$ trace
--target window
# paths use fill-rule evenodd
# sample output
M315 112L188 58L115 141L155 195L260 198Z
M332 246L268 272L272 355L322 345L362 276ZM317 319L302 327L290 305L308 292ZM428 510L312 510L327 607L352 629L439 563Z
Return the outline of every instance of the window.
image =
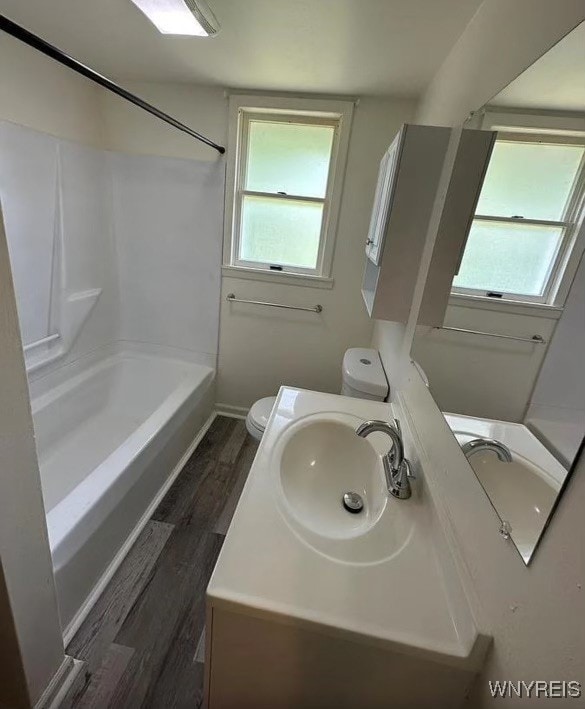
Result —
M333 102L335 110L321 110L329 103L304 99L278 99L267 97L232 97L237 149L232 159L232 179L227 175L231 202L225 212L230 215L226 225L227 253L226 265L256 273L290 274L312 278L329 276L346 155L352 104L345 102Z
M459 270L453 281L453 293L494 297L525 302L555 304L563 279L567 277L566 268L577 237L585 176L585 143L576 139L518 134L500 134L492 154Z

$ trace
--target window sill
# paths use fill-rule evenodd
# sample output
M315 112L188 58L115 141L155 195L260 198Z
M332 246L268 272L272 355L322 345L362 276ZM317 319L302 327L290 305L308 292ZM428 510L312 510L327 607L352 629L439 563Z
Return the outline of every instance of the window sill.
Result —
M488 310L535 317L541 317L555 320L560 318L563 311L563 307L539 303L531 303L500 299L496 300L488 297L451 293L449 300L449 306L466 307Z
M226 277L277 283L284 285L290 285L326 289L332 289L334 284L334 279L325 277L282 272L271 272L259 269L247 268L236 266L222 265L222 275Z

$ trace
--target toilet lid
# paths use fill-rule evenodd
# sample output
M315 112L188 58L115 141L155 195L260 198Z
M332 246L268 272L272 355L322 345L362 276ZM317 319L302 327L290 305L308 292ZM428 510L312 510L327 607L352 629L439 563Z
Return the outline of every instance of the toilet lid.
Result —
M263 431L265 429L276 400L276 397L265 397L255 402L250 409L249 416L255 427Z

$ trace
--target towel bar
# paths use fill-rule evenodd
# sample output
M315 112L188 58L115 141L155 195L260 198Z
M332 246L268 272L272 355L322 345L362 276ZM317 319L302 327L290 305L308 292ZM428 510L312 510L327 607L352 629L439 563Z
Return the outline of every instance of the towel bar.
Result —
M323 311L323 307L319 304L309 307L297 306L261 301L242 299L236 297L234 293L227 294L226 300L230 302L235 302L260 305L287 309L320 313Z

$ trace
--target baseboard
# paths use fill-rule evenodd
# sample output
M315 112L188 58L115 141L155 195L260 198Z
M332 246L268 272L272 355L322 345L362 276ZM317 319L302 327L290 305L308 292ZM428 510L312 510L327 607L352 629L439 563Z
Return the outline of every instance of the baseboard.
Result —
M64 701L78 679L86 663L66 655L60 667L55 674L36 704L34 705L35 709L60 709L65 707Z
M145 526L193 453L196 449L217 416L217 412L214 410L172 471L155 497L152 501L139 521L96 584L80 608L63 633L64 645L67 646L101 595L116 571L129 552Z
M228 404L216 403L215 410L218 415L240 419L245 419L248 413L249 408L230 405Z

